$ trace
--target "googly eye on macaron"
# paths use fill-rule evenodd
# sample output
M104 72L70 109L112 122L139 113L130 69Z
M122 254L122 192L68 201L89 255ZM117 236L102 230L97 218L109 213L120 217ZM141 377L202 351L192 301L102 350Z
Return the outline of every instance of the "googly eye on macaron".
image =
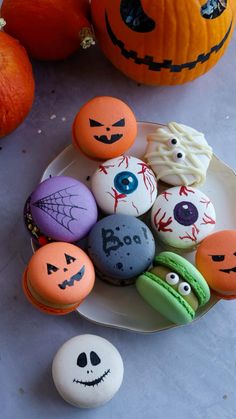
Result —
M97 204L104 213L109 214L117 213L131 215L138 217L144 214L152 207L157 195L157 182L154 174L147 164L141 160L131 156L120 156L116 158L109 160L99 166L92 177L92 191L95 197Z
M136 288L143 299L157 311L173 323L179 325L186 324L194 320L197 310L208 302L210 298L210 290L206 281L198 269L187 260L181 256L171 252L161 252L162 253L155 257L152 268L139 276L136 282Z
M153 230L157 238L161 240L165 245L175 248L186 250L191 249L197 245L214 230L216 223L216 213L211 199L198 189L190 187L180 186L182 187L172 187L162 192L157 198L152 208L151 215L151 219Z

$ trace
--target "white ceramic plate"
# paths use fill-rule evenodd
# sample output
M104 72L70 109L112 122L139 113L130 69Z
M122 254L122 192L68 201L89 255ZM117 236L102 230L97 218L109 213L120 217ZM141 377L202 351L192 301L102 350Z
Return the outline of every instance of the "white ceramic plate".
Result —
M171 323L160 315L145 303L136 291L135 286L117 287L107 284L98 279L92 292L89 296L77 309L79 314L92 321L103 325L125 329L140 332L156 332L176 326ZM209 167L206 182L201 190L206 193L213 202L216 210L217 220L217 226L216 230L231 229L236 229L235 204L236 178L235 172L216 157L214 156ZM50 176L56 176L60 175L71 176L81 181L90 186L90 177L97 167L99 163L91 160L83 156L70 145L52 161L44 172L41 180L45 180ZM129 154L140 158L144 155L146 146L146 136L157 128L159 124L138 122L138 135L134 145L129 151ZM219 300L213 295L208 304L198 311L197 319L208 311ZM189 260L194 264L194 252L183 254ZM159 245L157 243L158 250L162 250Z

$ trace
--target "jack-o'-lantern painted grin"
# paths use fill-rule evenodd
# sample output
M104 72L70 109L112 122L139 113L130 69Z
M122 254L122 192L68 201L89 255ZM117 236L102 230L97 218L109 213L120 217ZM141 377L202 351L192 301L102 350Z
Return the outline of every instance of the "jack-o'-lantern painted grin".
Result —
M105 144L112 144L120 140L123 136L123 134L122 134L114 133L116 134L111 134L109 138L106 134L96 135L93 136L96 140ZM90 127L96 127L98 130L98 127L104 127L104 123L103 125L102 123L92 119L89 119L90 125ZM113 124L112 123L112 127L124 127L125 125L125 118L123 118ZM107 126L106 129L106 131L110 131L111 129L111 127Z
M235 21L236 4L234 0L155 0L91 0L92 19L97 39L104 53L113 64L126 75L140 83L155 85L181 84L195 79L208 71L220 59L228 45L233 32Z
M231 32L232 26L232 19L230 25L225 35L221 41L217 44L211 47L211 49L206 53L202 53L198 55L195 60L180 64L173 63L172 59L165 59L161 62L155 61L153 56L149 56L147 55L143 57L139 56L136 51L126 49L124 42L118 39L115 34L110 25L108 17L106 12L105 16L106 24L106 28L108 33L111 40L114 45L119 47L121 53L126 59L130 59L136 64L142 64L148 67L149 70L154 71L160 71L163 69L168 69L172 72L179 72L185 69L191 70L197 66L195 65L206 62L210 58L213 53L216 53L223 47Z

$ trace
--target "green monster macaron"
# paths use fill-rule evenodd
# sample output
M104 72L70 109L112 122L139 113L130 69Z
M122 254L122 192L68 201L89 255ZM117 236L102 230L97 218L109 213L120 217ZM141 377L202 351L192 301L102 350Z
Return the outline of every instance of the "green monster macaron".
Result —
M149 271L144 273L137 278L136 285L138 291L145 301L161 314L172 322L179 325L186 324L190 322L194 319L196 310L207 303L210 298L210 290L206 281L199 271L189 262L184 258L177 254L170 252L163 252L154 258L154 267Z

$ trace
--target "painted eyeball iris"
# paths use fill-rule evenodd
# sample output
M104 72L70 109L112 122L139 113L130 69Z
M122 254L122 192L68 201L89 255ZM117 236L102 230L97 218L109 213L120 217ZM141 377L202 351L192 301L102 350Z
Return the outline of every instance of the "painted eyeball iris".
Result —
M181 295L185 296L190 294L191 292L191 287L187 282L184 282L180 283L178 287L178 291Z
M167 274L166 277L166 282L170 285L176 285L179 281L179 276L175 273L171 272Z
M176 138L170 138L168 141L168 146L172 148L178 146L179 146L179 140Z
M180 162L184 160L185 158L185 153L180 149L176 150L173 154L173 158L175 162Z
M138 180L136 176L132 173L127 171L125 171L117 174L114 179L114 185L117 191L124 194L130 194L134 192L137 189L138 185Z
M193 203L186 201L182 201L176 205L173 211L174 217L175 220L180 224L185 226L189 226L194 224L198 219L199 216L198 211L196 207Z

